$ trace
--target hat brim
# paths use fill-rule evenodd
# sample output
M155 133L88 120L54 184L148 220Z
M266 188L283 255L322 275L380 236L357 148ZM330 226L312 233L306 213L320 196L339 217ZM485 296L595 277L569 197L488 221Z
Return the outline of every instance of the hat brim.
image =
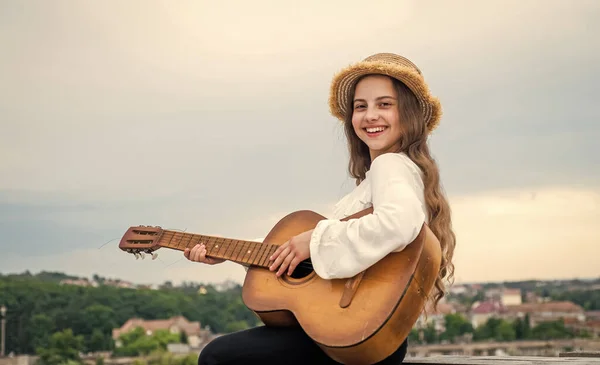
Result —
M330 112L337 118L343 121L346 115L351 91L360 77L371 74L377 74L386 75L394 78L405 84L416 96L422 108L424 120L430 132L438 126L442 113L441 104L438 98L432 95L421 74L416 70L409 67L378 61L361 61L342 70L334 76L331 86L329 101Z

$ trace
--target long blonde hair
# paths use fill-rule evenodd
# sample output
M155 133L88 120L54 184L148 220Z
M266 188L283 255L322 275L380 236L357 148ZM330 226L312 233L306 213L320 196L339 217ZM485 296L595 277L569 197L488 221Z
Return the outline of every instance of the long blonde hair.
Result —
M445 286L443 281L446 277L449 283L454 277L454 266L452 261L456 240L452 227L450 207L444 193L441 185L438 166L431 156L427 142L428 133L418 101L412 92L402 83L396 79L390 77L398 96L398 105L402 131L400 145L398 152L403 152L423 171L424 195L429 217L428 225L440 242L442 253L442 260L439 274L435 283L435 290L432 294L434 302L432 307L436 310L438 302L445 296ZM357 185L363 180L370 167L371 159L368 146L356 135L352 123L352 111L345 116L344 125L345 133L347 138L350 158L349 163L349 173L356 181ZM353 111L354 87L349 98L348 110Z

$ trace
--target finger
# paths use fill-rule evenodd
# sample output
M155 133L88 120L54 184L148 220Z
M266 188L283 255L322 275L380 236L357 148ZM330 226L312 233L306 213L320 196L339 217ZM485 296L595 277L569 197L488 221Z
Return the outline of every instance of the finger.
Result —
M287 241L282 245L277 248L275 252L271 255L269 259L272 261L276 259L281 253L284 250L288 247L289 241Z
M202 249L202 245L201 244L197 244L192 250L191 255L193 261L201 262L200 261L200 253Z
M196 250L195 249L196 246L194 246L194 247L186 249L188 252L186 257L191 261L194 261L194 254ZM185 252L184 253L185 255Z
M292 275L292 274L297 266L300 262L300 260L296 255L293 260L291 262L289 266L287 275L289 276Z
M207 252L205 248L203 247L202 246L199 250L199 261L202 262L206 262L210 261L210 259L206 257Z
M270 266L270 270L272 271L276 269L282 262L285 258L289 251L289 248L286 247L276 258L272 265Z
M188 260L190 255L191 250L188 248L187 247L184 251L184 255Z
M290 252L286 257L284 260L277 273L277 276L281 276L286 270L289 266L291 261L294 259L296 253Z
M291 262L295 256L295 253L291 251L285 256L285 257L281 265L278 270L277 275L278 276L282 275L288 268Z
M275 268L280 265L283 260L285 256L289 251L289 247L280 248L282 250L275 254L272 255L270 260L273 261L271 265L272 268Z

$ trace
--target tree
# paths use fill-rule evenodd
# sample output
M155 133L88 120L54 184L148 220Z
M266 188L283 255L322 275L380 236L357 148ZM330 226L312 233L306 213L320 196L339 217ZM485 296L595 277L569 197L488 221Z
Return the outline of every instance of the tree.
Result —
M534 338L543 340L558 339L570 338L574 337L573 333L569 329L565 328L564 323L561 319L557 321L553 321L543 322L535 326L532 330L532 334Z
M531 338L531 336L530 319L529 314L526 314L524 318L524 319L517 318L513 323L513 326L515 334L515 338L519 340L522 340Z
M201 296L197 291L189 290L191 284L184 290L178 287L162 290L135 290L118 288L107 285L96 287L83 287L71 285L62 285L48 278L63 277L60 273L50 275L45 272L43 280L33 275L9 275L0 277L0 302L8 307L6 330L6 353L34 354L37 347L43 347L50 339L50 334L70 328L74 334L84 336L84 350L99 350L98 346L103 343L101 350L109 350L112 346L112 330L121 326L130 318L157 319L166 319L179 314L191 321L199 321L203 327L208 326L215 332L222 333L241 328L253 327L261 323L258 317L245 306L241 299L241 287L237 286L225 291L220 292L210 285L204 285L208 291ZM97 329L104 335L104 341L100 341L100 336Z
M440 336L440 340L454 341L458 337L463 335L466 333L473 333L473 328L471 323L460 314L450 314L445 316L445 330Z
M50 335L54 332L55 328L54 321L50 317L45 314L36 314L30 319L30 324L27 328L29 337L33 348L44 347L48 347L50 339Z
M495 318L491 318L482 326L478 327L475 331L473 339L477 341L482 340L492 339L496 341L510 341L516 339L516 333L515 329L511 323L501 319Z
M93 330L92 334L86 342L86 347L87 351L94 352L105 350L109 350L111 346L110 342L107 339L100 329L97 328Z
M146 335L144 328L138 327L133 330L121 335L119 339L121 340L122 346L115 349L113 353L117 356L132 356L147 355L158 350L166 350L168 343L179 343L180 339L180 335L171 333L167 330L157 330L151 335Z
M62 331L54 333L51 337L47 347L38 347L37 351L41 364L46 365L60 365L69 362L80 362L79 354L83 349L84 343L83 336L75 336L70 328Z

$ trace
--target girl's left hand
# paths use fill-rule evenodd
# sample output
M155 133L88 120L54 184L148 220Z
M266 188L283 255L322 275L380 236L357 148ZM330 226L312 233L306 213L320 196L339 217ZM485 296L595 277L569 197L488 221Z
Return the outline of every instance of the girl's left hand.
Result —
M273 264L268 268L272 271L279 269L275 275L280 276L287 270L287 275L291 275L298 264L304 260L310 258L310 248L309 250L310 241L313 230L309 230L291 238L291 239L279 247L270 258L270 260L274 260Z

